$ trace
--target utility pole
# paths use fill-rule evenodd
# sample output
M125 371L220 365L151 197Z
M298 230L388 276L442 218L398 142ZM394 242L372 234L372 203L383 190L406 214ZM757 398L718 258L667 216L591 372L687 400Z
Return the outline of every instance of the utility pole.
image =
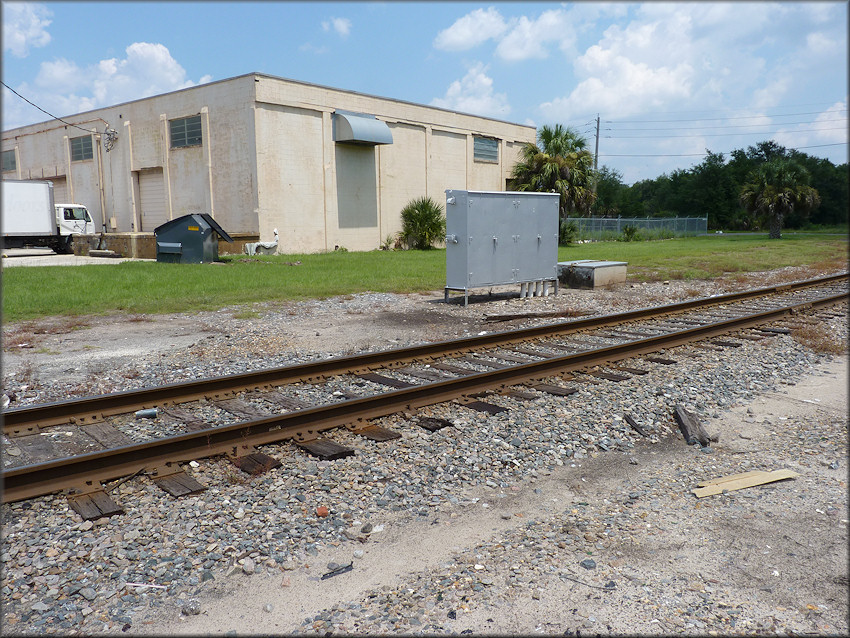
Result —
M599 113L597 114L596 123L596 129L595 150L593 164L593 184L592 188L594 199L597 193L598 171L598 155L599 143L600 121Z

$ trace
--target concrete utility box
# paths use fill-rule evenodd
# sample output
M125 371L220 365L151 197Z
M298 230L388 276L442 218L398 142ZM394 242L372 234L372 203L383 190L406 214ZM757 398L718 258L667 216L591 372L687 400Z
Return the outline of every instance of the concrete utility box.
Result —
M585 260L569 261L557 263L559 281L571 288L580 288L591 289L626 282L626 270L627 262Z
M445 301L449 300L449 291L464 291L464 306L468 303L469 290L478 287L509 284L520 284L520 296L548 295L549 282L553 282L557 293L558 210L559 194L550 193L446 190L446 276Z
M218 260L218 242L220 237L229 242L234 241L208 213L195 213L176 218L154 229L156 244L156 258L158 262L177 263L193 263L212 262Z

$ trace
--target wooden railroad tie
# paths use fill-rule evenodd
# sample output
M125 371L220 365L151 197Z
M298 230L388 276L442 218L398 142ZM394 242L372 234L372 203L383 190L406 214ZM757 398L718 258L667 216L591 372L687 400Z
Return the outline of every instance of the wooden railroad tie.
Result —
M68 499L70 507L85 520L93 520L118 514L122 514L124 510L114 501L98 482L96 486L90 481L68 490Z
M295 441L296 445L306 451L310 454L317 457L321 460L334 460L354 455L354 450L337 443L333 440L322 437L318 437L307 441Z
M437 431L446 427L454 427L454 424L446 419L429 417L417 417L416 424L432 433Z
M192 477L182 470L178 464L169 462L162 466L157 467L149 473L150 478L157 486L173 496L178 497L203 491L208 488L198 482Z
M707 434L697 416L687 410L681 405L675 405L674 417L678 424L687 444L691 445L698 442L702 447L708 447L711 441L717 441L718 437Z
M509 411L509 409L501 406L478 400L462 400L458 403L464 407L478 411L487 413L491 415L494 415Z

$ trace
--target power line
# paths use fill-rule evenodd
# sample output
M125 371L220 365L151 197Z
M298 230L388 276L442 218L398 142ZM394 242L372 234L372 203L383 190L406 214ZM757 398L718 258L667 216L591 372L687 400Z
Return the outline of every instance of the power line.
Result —
M710 152L679 154L614 154L600 153L599 157L685 157L706 156L710 154L717 154L728 155L732 153L731 152L717 153ZM839 143L834 143L817 145L799 146L788 150L793 150L817 148L847 145L847 142L841 142Z
M819 132L837 130L846 130L846 126L842 127L815 128L809 129L797 129L789 131L779 131L770 133L766 132L748 132L725 133L712 133L685 135L661 135L639 136L605 136L606 139L654 139L687 138L719 137L753 135L766 135L771 136L781 133L785 134L803 132Z
M805 112L778 114L766 114L742 116L731 116L711 118L701 117L694 117L682 119L636 120L606 120L605 123L628 123L632 124L643 123L689 122L698 121L720 121L744 119L752 119L768 117L788 117L806 115L816 115L824 113L826 111L816 111L814 112ZM832 112L847 112L846 108Z
M32 102L4 83L0 80L0 84L23 100L52 118L70 126L77 128L91 134L92 131L81 127L77 125L66 121L48 112L36 104Z
M708 126L669 127L659 128L647 128L643 127L635 128L621 128L617 127L616 129L609 128L604 130L631 131L666 131L681 130L704 129L722 129L745 128L780 125L785 126L801 124L809 124L831 122L847 121L847 118L832 118L824 120L819 120L815 122L809 121L785 122L773 122L762 124L734 125Z

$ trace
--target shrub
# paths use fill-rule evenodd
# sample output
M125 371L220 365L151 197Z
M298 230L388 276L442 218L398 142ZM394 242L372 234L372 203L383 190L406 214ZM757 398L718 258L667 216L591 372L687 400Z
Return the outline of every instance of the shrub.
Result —
M559 243L565 246L570 245L576 241L578 234L578 227L576 223L572 221L566 224L562 221L560 225L560 232Z
M639 234L639 228L632 226L626 226L622 228L622 241L627 242L636 241L640 239Z
M435 242L442 241L445 235L446 227L446 221L443 215L443 207L429 197L420 197L409 202L401 211L402 229L400 234L406 244L410 248L421 250L430 249Z

